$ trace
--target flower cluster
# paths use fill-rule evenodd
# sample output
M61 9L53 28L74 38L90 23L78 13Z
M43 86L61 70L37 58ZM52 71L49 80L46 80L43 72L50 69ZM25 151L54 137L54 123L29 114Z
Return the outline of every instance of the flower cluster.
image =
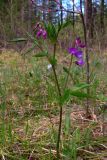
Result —
M36 29L36 36L37 38L41 38L46 39L47 37L47 33L45 29L44 29L38 22L34 28L35 31Z
M85 46L86 45L82 43L80 37L77 37L75 41L75 47L73 48L69 48L68 51L71 55L75 56L77 59L75 63L80 66L83 66L85 62L84 63L83 56L83 51L82 53L81 48L84 48Z

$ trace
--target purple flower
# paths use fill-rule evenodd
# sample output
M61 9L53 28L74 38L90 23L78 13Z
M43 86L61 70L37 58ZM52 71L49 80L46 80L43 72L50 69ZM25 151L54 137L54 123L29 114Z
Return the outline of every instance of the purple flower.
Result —
M81 41L80 37L77 37L75 41L76 46L82 48L86 47L87 46L83 43Z
M70 54L75 55L78 51L78 49L76 48L69 48L68 51Z
M69 47L68 52L73 55L77 58L82 58L83 56L83 52L78 50L77 48L70 48Z
M74 63L82 67L85 63L83 59L81 58L79 59Z
M47 37L47 33L45 29L41 28L41 26L38 26L36 36L37 38L41 38L46 39Z
M41 29L37 31L36 36L38 38L40 38L42 36L43 30Z
M42 33L43 38L46 39L47 38L47 34L46 30L43 30Z
M75 41L75 43L78 47L81 43L81 41L80 37L77 37Z
M84 57L83 56L83 52L78 50L79 51L75 53L75 57L80 58Z
M85 48L87 46L85 44L81 43L79 47L81 48Z
M76 57L77 61L76 59L75 64L76 64L81 67L83 66L85 62L84 63L83 57L83 53L80 49L80 48L84 48L86 46L80 41L82 40L78 37L77 39L76 37L75 44L75 48L69 48L68 51L71 55Z

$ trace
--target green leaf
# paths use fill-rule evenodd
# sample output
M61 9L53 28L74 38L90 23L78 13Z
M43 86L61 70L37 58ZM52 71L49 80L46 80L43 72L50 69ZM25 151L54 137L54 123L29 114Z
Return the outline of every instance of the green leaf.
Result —
M28 37L36 44L38 45L36 46L39 46L38 42L36 38L30 34L28 33L30 32L26 32Z
M82 83L75 85L72 89L72 91L78 91L82 89L87 88L91 86L92 86L92 84Z
M65 131L65 135L69 135L70 134L71 122L70 116L70 112L68 112L67 114L66 112L65 119L65 124L64 131L65 129L64 133Z
M49 60L51 64L52 65L56 65L57 64L57 60L53 57L52 56Z
M73 76L71 72L70 72L68 68L64 67L63 68L63 69L65 73L69 74L69 75L72 79L74 83L74 81Z
M33 56L37 57L44 57L48 56L48 52L47 52L44 51L39 53Z
M18 42L27 41L29 39L23 38L16 38L9 41L10 42Z
M96 98L96 97L88 94L82 91L81 92L78 90L72 91L74 90L67 89L63 92L65 93L60 97L60 101L59 101L62 106L65 102L66 102L70 100L71 98L76 97L81 99L88 98Z
M80 98L91 98L93 97L87 94L87 93L76 91L72 91L69 93L73 96Z
M64 93L60 98L60 103L62 106L65 102L69 101L70 97L71 98L70 94L70 90L68 89L64 91Z
M24 55L29 53L32 52L37 45L37 44L34 43L31 48L28 49L24 54Z
M100 94L96 96L97 99L103 101L107 101L107 96L102 95L104 94Z
M95 59L97 60L94 60L93 65L95 67L98 69L101 67L101 63L99 59Z
M69 73L69 69L65 67L63 67L64 73L65 71L68 75Z
M66 21L66 22L62 24L62 28L65 28L69 26L72 22L69 20Z
M53 24L49 23L47 24L45 23L44 25L48 35L48 37L52 43L56 43L58 35L58 31L57 27Z

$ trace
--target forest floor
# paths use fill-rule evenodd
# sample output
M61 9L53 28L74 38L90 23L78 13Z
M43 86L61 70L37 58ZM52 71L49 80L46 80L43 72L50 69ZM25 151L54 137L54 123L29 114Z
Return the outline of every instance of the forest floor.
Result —
M33 56L22 57L21 55L16 52L12 50L8 51L4 49L0 55L0 138L0 158L4 160L52 160L56 159L56 148L57 134L59 119L59 109L56 98L57 96L54 87L51 70L48 70L47 65L48 65L47 61L37 59ZM85 101L83 100L74 98L73 100L68 102L63 108L63 120L61 140L61 152L60 156L62 160L107 160L107 113L103 111L101 107L105 103L104 101L90 100L91 112L91 116L86 119L85 112ZM93 67L97 65L92 76L97 75L93 78L95 81L96 87L92 88L92 93L100 92L102 96L102 94L107 95L107 76L105 54L104 57L97 59L93 62ZM73 67L73 74L77 73L74 78L78 83L78 79L84 80L84 76L81 75L85 72ZM63 64L68 64L69 62L60 58ZM64 84L63 83L63 76L60 76L60 83ZM58 66L58 72L61 73L60 69Z

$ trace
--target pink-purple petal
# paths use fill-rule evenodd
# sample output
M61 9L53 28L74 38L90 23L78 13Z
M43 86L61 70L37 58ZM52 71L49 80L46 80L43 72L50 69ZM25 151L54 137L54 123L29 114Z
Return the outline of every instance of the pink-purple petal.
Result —
M80 37L77 37L75 41L75 42L78 47L81 43L81 41Z
M87 46L85 44L81 43L79 47L81 48L85 48Z
M68 51L70 54L75 55L78 51L78 49L76 48L69 48Z
M81 68L85 63L83 59L79 59L74 63L80 66Z
M36 35L37 38L40 38L42 34L43 30L41 29L39 30L38 31Z
M79 51L75 53L75 57L80 58L84 57L83 56L83 52L78 50Z
M36 35L37 38L41 38L40 37L44 39L48 38L47 37L47 33L45 29L40 28L37 32Z
M82 48L86 47L86 45L82 42L81 41L80 37L77 37L75 41L76 46Z
M47 34L46 30L43 30L42 35L45 40L47 38Z

